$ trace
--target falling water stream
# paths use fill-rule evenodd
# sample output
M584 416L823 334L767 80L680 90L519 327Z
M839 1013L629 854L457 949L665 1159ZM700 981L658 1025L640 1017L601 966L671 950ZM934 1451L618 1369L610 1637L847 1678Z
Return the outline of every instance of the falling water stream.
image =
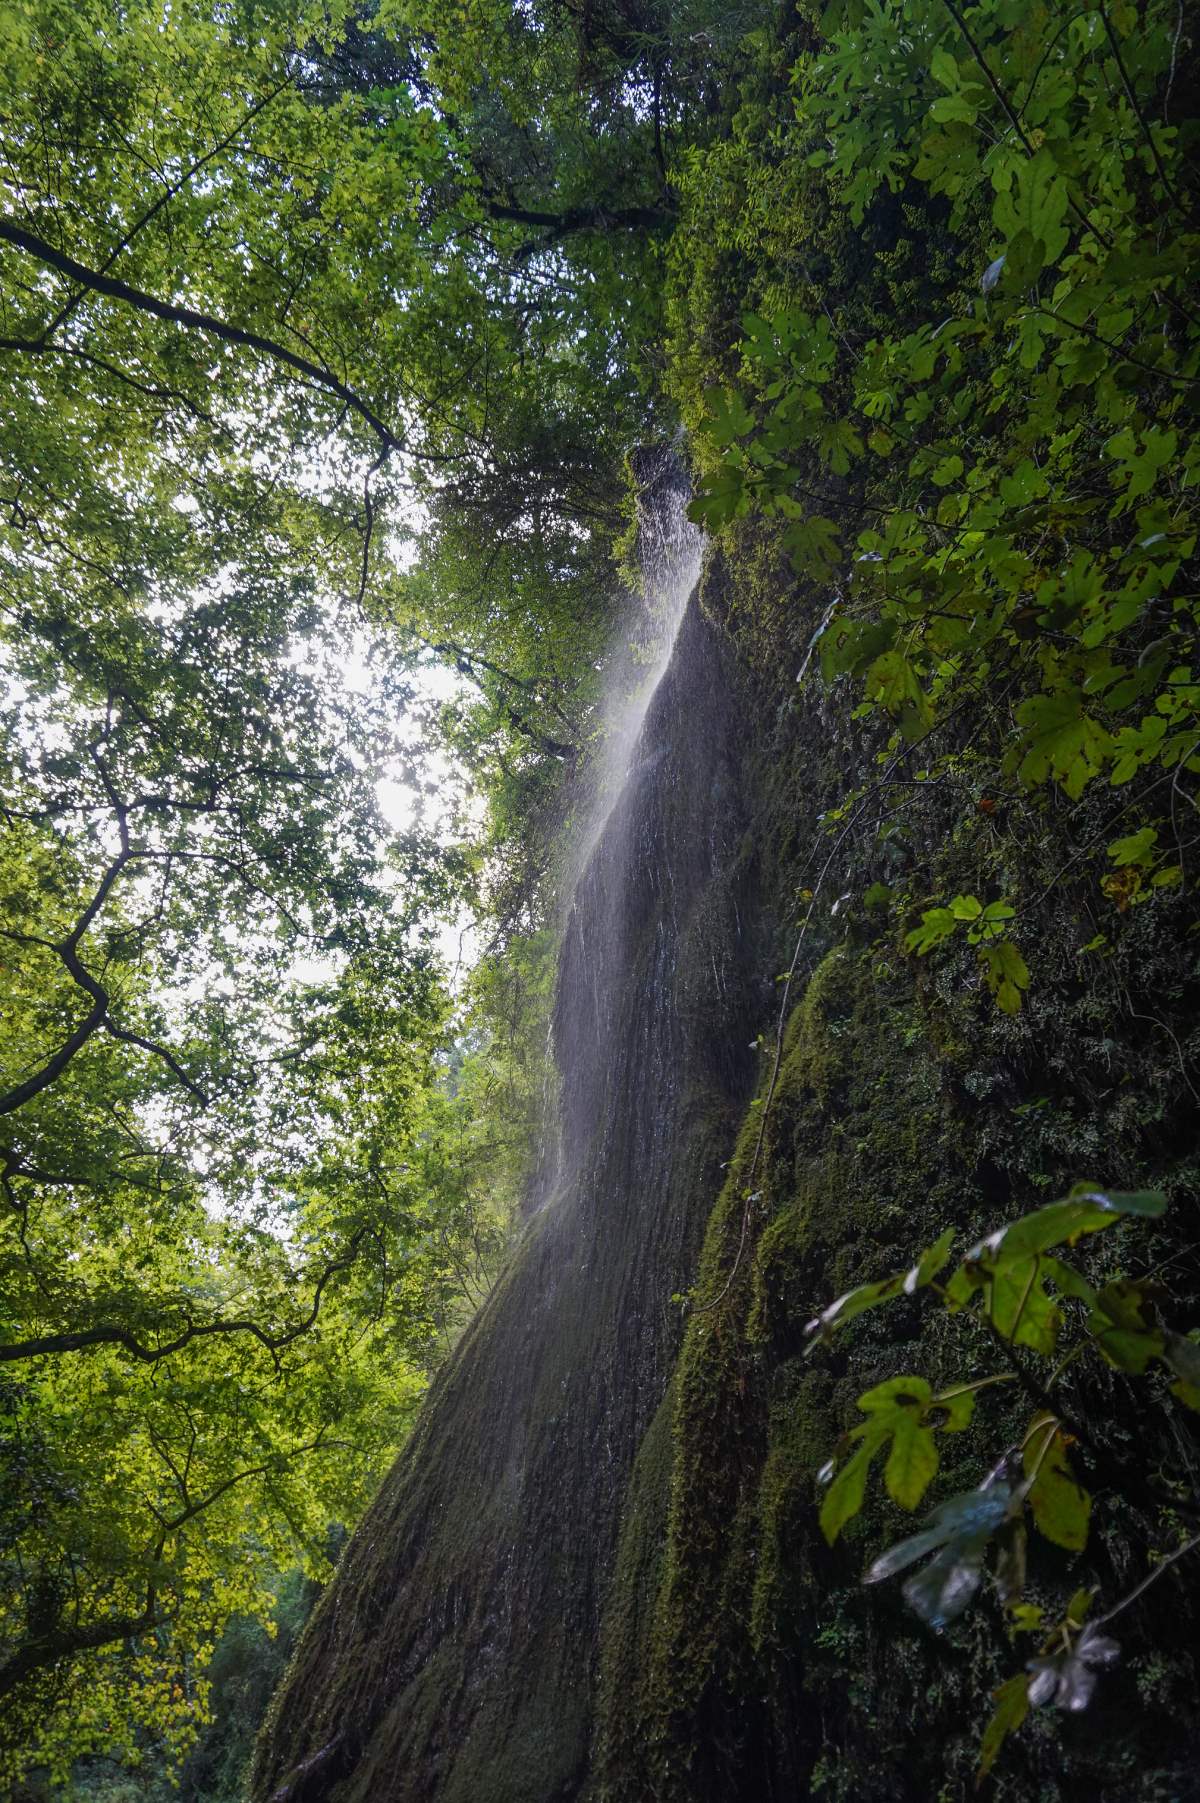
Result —
M659 454L643 493L639 516L638 559L641 575L641 606L620 626L621 644L610 661L610 674L601 714L599 753L593 758L586 822L576 858L576 872L583 870L627 781L645 717L672 656L687 603L700 577L703 536L687 516L688 488L679 467Z
M700 551L677 466L664 458L644 479L640 536L645 611L628 636L643 649L620 671L597 765L596 802L581 837L577 879L562 934L553 1031L561 1088L552 1174L510 1264L432 1388L413 1436L353 1539L301 1643L259 1755L253 1795L263 1803L565 1803L584 1794L591 1762L599 1647L633 1461L663 1401L682 1326L675 1294L688 1286L748 1078L746 989L737 868L742 829L737 753L740 724L721 641L698 603Z

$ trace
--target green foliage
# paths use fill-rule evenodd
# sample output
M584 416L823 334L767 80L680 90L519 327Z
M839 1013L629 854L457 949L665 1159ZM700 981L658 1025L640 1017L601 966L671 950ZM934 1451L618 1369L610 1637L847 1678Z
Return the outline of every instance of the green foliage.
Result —
M1017 1731L1024 1723L1029 1711L1028 1680L1025 1672L1017 1672L994 1692L995 1709L989 1720L980 1743L979 1776L984 1779L991 1770L1007 1736Z
M1055 787L1073 802L1101 786L1124 791L1121 847L1145 829L1126 814L1154 789L1193 799L1200 761L1196 641L1195 397L1200 369L1192 277L1197 257L1195 166L1177 82L1177 15L1169 4L1067 13L988 0L965 13L931 3L829 6L791 73L795 123L783 130L795 171L789 195L791 232L813 246L797 253L776 229L770 248L794 274L789 293L742 315L740 340L698 423L706 473L693 513L719 533L752 510L774 516L799 575L834 603L819 640L824 679L856 685L860 715L890 727L887 772L924 745L921 781L961 784L980 774L965 745L985 724L1000 746L986 769L987 807L1021 807ZM1181 833L1173 829L1151 872L1136 852L1099 886L1120 910L1185 881ZM979 974L1001 1010L1016 1015L1031 976L1006 932L979 951ZM958 900L927 909L907 944L922 954L954 935ZM779 179L761 165L745 175L741 219L751 217L753 184ZM895 262L906 251L929 269L923 279L898 279ZM1028 901L1009 888L1002 904L1020 915Z
M1023 1215L965 1251L947 1277L952 1229L926 1250L909 1273L850 1291L808 1325L818 1347L870 1308L929 1289L952 1317L966 1314L1012 1359L1012 1369L964 1381L937 1396L920 1376L893 1377L863 1393L857 1403L869 1420L846 1434L819 1478L828 1485L819 1518L830 1544L864 1507L870 1462L884 1446L891 1446L884 1474L887 1496L906 1510L916 1508L939 1470L938 1431L959 1431L972 1425L978 1393L995 1385L1017 1385L1039 1404L1017 1443L1008 1447L980 1487L938 1503L926 1527L888 1549L869 1567L865 1582L882 1581L927 1558L903 1588L909 1607L934 1630L947 1629L978 1596L989 1553L995 1550L995 1585L1014 1632L1045 1630L1043 1607L1025 1601L1027 1519L1043 1539L1073 1555L1087 1551L1096 1483L1154 1515L1160 1533L1185 1503L1188 1472L1161 1474L1157 1482L1106 1443L1103 1426L1054 1393L1074 1364L1089 1354L1141 1378L1155 1360L1179 1377L1170 1393L1187 1407L1195 1407L1196 1343L1165 1327L1158 1311L1167 1294L1151 1281L1112 1277L1099 1288L1058 1252L1123 1221L1155 1219L1166 1205L1159 1192L1113 1192L1078 1184L1068 1196ZM1081 1630L1092 1592L1076 1592L1061 1621L1045 1632L1039 1656L1001 1687L980 1747L980 1776L990 1771L1006 1735L1020 1727L1031 1704L1078 1711L1091 1700L1098 1672L1120 1658L1117 1645L1093 1626ZM1127 1598L1112 1606L1103 1620L1110 1620L1152 1581L1153 1573ZM1055 1366L1045 1378L1028 1366L1028 1353ZM1072 1455L1090 1469L1090 1489L1078 1477ZM1069 1329L1075 1334L1065 1354L1060 1343ZM1154 1406L1171 1408L1159 1388Z
M10 92L0 164L0 686L2 693L0 1116L0 1421L11 1477L0 1495L0 1661L6 1777L39 1762L55 1782L83 1755L133 1758L156 1738L174 1759L204 1721L208 1656L230 1619L266 1620L273 1574L295 1560L323 1575L329 1524L353 1522L406 1429L427 1376L489 1287L525 1186L546 1093L554 837L563 815L562 778L587 748L613 606L611 551L627 525L630 448L659 429L660 243L675 218L666 154L712 130L713 53L736 59L753 12L731 27L712 0L630 13L426 0L219 9L37 0L0 20ZM453 996L437 950L445 922L471 907L494 929L478 970ZM412 828L391 832L378 807L380 777L415 797Z
M575 33L543 24L544 63L526 66L520 27L493 8L495 93L463 96L467 130L448 104L455 69L428 56L439 7L205 9L39 3L0 21L11 91L2 157L0 613L4 808L0 824L0 1436L0 1680L4 1779L37 1765L57 1784L79 1756L182 1755L206 1718L209 1655L231 1618L268 1620L275 1574L295 1562L323 1577L330 1524L354 1522L405 1432L429 1372L491 1283L525 1173L543 1078L548 950L529 908L505 931L528 946L454 1002L437 951L439 925L503 882L460 846L462 779L441 776L441 824L391 831L379 812L380 776L433 786L421 754L472 736L526 795L551 737L575 738L567 703L596 660L600 551L623 521L618 473L627 435L586 433L602 413L619 424L611 294L644 250L624 227L615 246L598 207L649 207L658 199L649 125L630 104L622 148L595 132L572 80ZM529 304L565 236L579 235L598 281L588 310ZM475 686L474 719L456 735L412 672L437 654ZM560 97L542 127L552 175L526 135L540 88Z

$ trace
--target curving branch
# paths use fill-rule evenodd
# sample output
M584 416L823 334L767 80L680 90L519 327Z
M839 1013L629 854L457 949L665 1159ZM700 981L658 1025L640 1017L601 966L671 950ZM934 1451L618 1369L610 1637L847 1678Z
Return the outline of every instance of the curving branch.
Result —
M34 1074L0 1096L0 1116L15 1112L51 1085L97 1032L103 1030L115 1039L130 1043L158 1058L204 1108L210 1099L200 1085L186 1072L169 1049L154 1040L117 1024L111 1017L111 998L107 990L86 966L79 955L80 943L106 902L123 871L132 864L144 862L147 855L132 846L128 829L129 807L117 800L98 757L96 761L115 811L120 839L120 850L104 872L93 895L69 934L57 941L0 927L0 935L17 944L38 946L55 954L77 986L90 998L91 1007L60 1047Z
M192 180L202 169L238 139L243 131L292 83L294 78L291 74L253 105L231 130L204 154L198 158L174 181L167 184L164 190L141 216L123 235L101 266L99 273L103 276L133 240ZM85 284L61 308L42 334L43 341L48 340L70 317L87 293Z
M0 929L2 936L16 943L41 946L57 955L80 988L91 998L91 1008L64 1042L36 1073L0 1096L0 1115L12 1113L49 1087L106 1021L110 999L107 992L84 966L78 955L79 943L100 910L122 872L136 857L130 846L126 821L123 810L119 818L121 850L105 871L91 899L69 934L62 940L54 941L8 929Z
M539 705L546 705L570 732L575 725L555 697L544 695L544 685L535 678L524 678L504 668L485 655L454 640L437 640L421 639L435 655L452 658L459 672L478 683L480 670L487 672L505 684L522 692ZM549 738L532 727L524 719L510 714L516 724L536 739L555 756L575 757L578 750L577 745Z
M520 224L541 230L543 235L517 249L515 261L522 262L579 232L620 230L645 231L673 224L676 216L675 208L669 201L612 208L595 203L565 209L557 213L510 204L485 194L483 204L489 219Z
M1186 218L1195 219L1195 215L1185 206L1173 185L1164 164L1151 128L1139 103L1122 55L1119 42L1106 9L1101 6L1100 15L1128 103L1145 139L1164 190L1174 206Z
M262 334L239 327L206 312L162 300L103 271L91 269L13 221L0 219L0 238L87 289L108 296L169 323L202 332L223 342L251 349L294 370L334 396L364 421L379 440L385 456L402 451L422 461L444 463L454 461L451 455L410 451L404 439L392 431L378 413L352 388L323 366ZM39 352L45 347L38 341L6 340L7 348Z
M75 346L34 340L0 337L0 349L30 354L73 358L90 367L98 368L149 399L179 405L215 433L228 431L213 416L180 390L140 381L108 360Z
M36 1673L58 1664L63 1660L150 1632L164 1624L167 1614L158 1610L154 1587L149 1585L146 1604L140 1615L110 1618L85 1625L61 1626L28 1639L0 1665L0 1699L8 1695Z
M155 1364L179 1352L194 1341L238 1334L250 1334L274 1356L315 1327L326 1287L335 1276L355 1265L369 1230L364 1226L350 1239L345 1254L325 1265L316 1283L308 1315L287 1330L274 1334L252 1319L238 1318L192 1323L173 1339L155 1347L142 1344L131 1329L112 1323L76 1331L44 1335L0 1346L0 1363L16 1362L38 1357L84 1351L103 1345L119 1346L140 1363Z
M59 1625L28 1637L0 1666L0 1698L7 1696L32 1677L82 1653L93 1651L155 1631L169 1620L172 1611L160 1605L153 1579L147 1585L145 1606L139 1614L106 1618L89 1624ZM189 1524L231 1490L251 1478L268 1476L289 1460L344 1444L326 1439L323 1434L312 1441L264 1463L235 1472L202 1497L188 1504L174 1517L161 1523L153 1554L156 1561L170 1536Z

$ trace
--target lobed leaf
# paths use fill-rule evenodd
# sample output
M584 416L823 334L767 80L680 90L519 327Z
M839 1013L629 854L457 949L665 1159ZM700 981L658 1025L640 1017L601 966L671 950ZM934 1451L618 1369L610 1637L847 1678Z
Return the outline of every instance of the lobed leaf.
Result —
M911 1510L917 1507L938 1470L939 1458L933 1430L923 1422L915 1409L898 1409L888 1418L892 1425L892 1443L885 1468L885 1485L890 1496L901 1507Z
M822 1532L828 1544L833 1545L846 1524L860 1512L864 1501L866 1481L870 1463L881 1442L869 1440L864 1441L835 1475L822 1502L819 1519Z

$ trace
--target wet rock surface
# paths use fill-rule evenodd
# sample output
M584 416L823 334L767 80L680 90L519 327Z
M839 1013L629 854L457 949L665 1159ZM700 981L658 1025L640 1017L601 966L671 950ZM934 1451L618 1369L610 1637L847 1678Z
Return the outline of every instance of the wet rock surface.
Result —
M681 1310L671 1297L688 1286L751 1073L738 862L745 822L739 775L736 684L722 640L693 593L629 757L629 771L579 878L564 935L553 1027L562 1087L558 1153L512 1262L434 1386L414 1436L348 1548L302 1642L260 1751L254 1796L286 1803L387 1803L435 1797L449 1803L545 1803L577 1795L588 1761L602 1609L633 1459L663 1397L681 1336Z

